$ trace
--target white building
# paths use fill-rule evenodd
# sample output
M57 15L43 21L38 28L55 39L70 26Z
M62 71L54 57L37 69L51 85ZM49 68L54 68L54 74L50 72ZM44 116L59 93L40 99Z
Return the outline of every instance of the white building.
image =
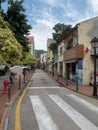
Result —
M47 57L47 53L44 53L40 55L40 58L41 68L45 70L46 69Z

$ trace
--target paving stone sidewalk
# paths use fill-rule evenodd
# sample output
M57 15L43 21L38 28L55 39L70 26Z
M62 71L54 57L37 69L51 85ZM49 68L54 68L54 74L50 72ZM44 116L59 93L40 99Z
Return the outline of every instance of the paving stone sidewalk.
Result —
M3 91L0 91L0 130L3 130L4 121L9 107L10 105L17 96L19 93L25 85L25 83L29 82L28 81L27 77L24 84L23 74L22 76L21 74L21 90L19 88L19 78L16 78L18 77L13 78L13 81L11 85L11 101L9 102L8 98L8 94L2 94Z
M67 88L69 89L77 92L87 96L94 97L92 96L93 94L93 86L88 85L78 86L78 90L77 91L76 84L70 81L68 81L68 85L66 87L66 80L65 79L60 77L58 78L57 76L53 76L55 80L56 80ZM98 94L98 86L97 88L97 96ZM96 98L97 100L97 97Z

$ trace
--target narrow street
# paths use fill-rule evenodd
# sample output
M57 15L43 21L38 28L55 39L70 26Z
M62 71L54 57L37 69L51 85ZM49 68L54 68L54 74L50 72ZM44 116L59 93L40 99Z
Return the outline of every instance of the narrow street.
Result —
M24 92L19 98L19 100L15 103L10 111L10 116L8 122L8 129L6 130L98 130L98 102L95 100L85 96L78 94L75 93L65 88L58 83L51 77L48 74L41 70L37 69L34 74L30 83L27 88Z

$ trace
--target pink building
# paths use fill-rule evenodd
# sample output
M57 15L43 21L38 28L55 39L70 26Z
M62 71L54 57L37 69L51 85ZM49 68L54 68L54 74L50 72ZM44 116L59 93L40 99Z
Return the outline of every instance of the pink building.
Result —
M34 36L27 36L28 41L29 39L30 44L31 54L34 55L35 55L34 48Z

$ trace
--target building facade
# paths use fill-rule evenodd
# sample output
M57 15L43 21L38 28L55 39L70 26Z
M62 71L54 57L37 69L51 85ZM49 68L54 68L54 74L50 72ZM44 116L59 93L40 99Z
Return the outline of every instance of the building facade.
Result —
M27 38L30 43L29 47L30 45L30 51L33 56L35 56L35 51L33 50L35 50L34 46L35 46L34 40L34 36L27 36Z
M47 69L50 73L54 73L54 56L53 52L49 49L49 47L52 43L56 43L54 42L56 41L51 38L48 38L47 41Z
M91 52L92 48L91 45L91 41L94 36L98 37L98 17L96 17L79 23L74 27L68 31L68 30L63 33L59 40L58 51L58 71L60 75L65 76L70 80L73 82L78 82L79 85L88 85L90 82L90 76L92 71L94 71L94 58L92 53ZM98 59L96 59L97 61L98 64ZM98 70L98 65L97 68Z
M47 62L47 53L44 53L40 55L40 57L41 69L46 70Z

